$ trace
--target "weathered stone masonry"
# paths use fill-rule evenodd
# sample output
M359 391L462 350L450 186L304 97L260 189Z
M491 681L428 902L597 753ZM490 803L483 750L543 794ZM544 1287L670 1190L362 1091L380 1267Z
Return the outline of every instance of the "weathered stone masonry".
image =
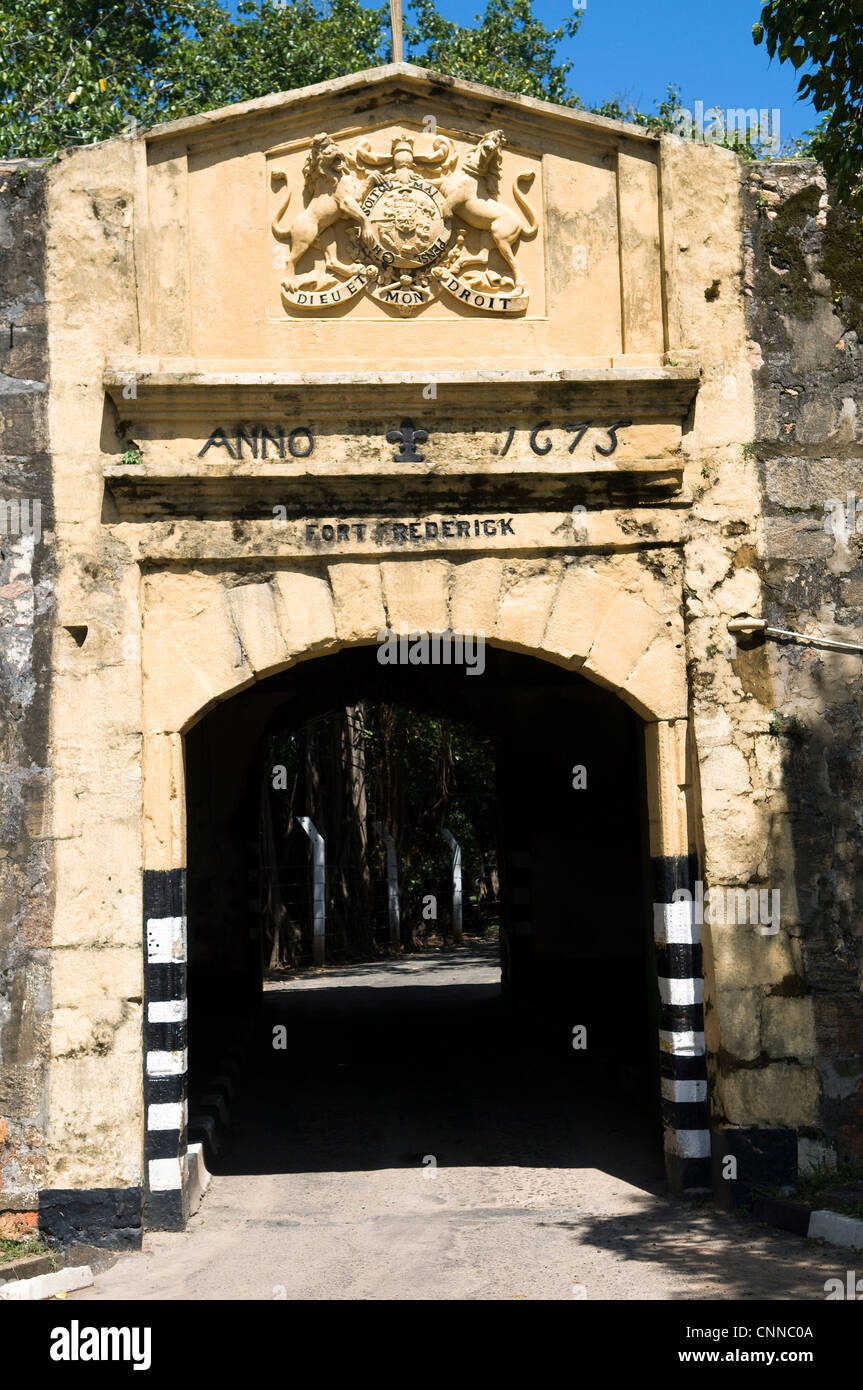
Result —
M51 875L49 717L51 627L55 592L52 488L47 439L47 326L45 300L45 169L36 162L0 163L0 743L0 1130L0 1236L25 1230L33 1223L37 1192L45 1185L46 1071L50 1018Z
M863 513L855 510L863 488L861 408L863 393L863 230L830 195L822 172L813 162L776 162L750 172L746 197L746 297L754 355L756 426L753 444L764 501L764 615L773 626L863 642ZM863 847L863 728L860 704L863 658L790 645L770 648L768 670L776 713L766 736L784 793L776 812L786 821L797 886L800 949L783 978L766 991L750 990L746 1007L752 1019L761 1010L762 1043L787 1070L793 1088L795 1066L813 1056L820 1086L818 1118L803 1130L803 1150L818 1158L826 1141L842 1162L863 1159L863 889L859 869ZM728 1039L727 1066L752 1064L752 1044L736 1051ZM754 662L749 680L758 695L761 674Z
M11 717L4 707L4 883L2 1004L0 1210L38 1211L46 1232L135 1241L144 1225L181 1226L186 1182L185 736L210 708L301 662L374 641L379 628L483 631L491 645L536 656L607 690L642 722L653 878L661 1090L669 1181L681 1190L714 1187L730 1201L760 1180L787 1181L800 1163L860 1157L861 1083L860 781L861 657L729 636L727 622L740 614L852 641L861 636L861 556L854 528L824 530L824 505L859 486L861 236L830 203L819 169L804 162L745 166L732 154L396 66L72 152L42 170L6 172L0 206L14 228L0 309L47 325L51 369L16 337L2 378L7 488L41 489L44 534L31 572L5 571L0 597L19 614L2 628ZM353 276L350 303L302 305L276 266L286 181L297 209L315 134L328 129L324 159L366 138L379 159L396 149L406 170L431 110L463 172L479 131L506 133L497 196L530 294L518 314L419 287L403 315ZM762 935L752 923L702 924L676 894L707 888L781 890L781 929ZM521 893L507 971L518 975L541 933ZM465 246L499 277L506 269L485 230L467 225ZM410 420L430 436L424 461L386 438ZM537 230L520 242L505 209L519 186ZM278 450L279 429L304 431L304 448ZM729 1154L740 1162L736 1188L720 1175ZM579 420L603 426L567 449ZM257 427L272 431L269 453L251 449ZM284 528L272 526L273 505L289 502ZM204 448L217 430L243 444Z

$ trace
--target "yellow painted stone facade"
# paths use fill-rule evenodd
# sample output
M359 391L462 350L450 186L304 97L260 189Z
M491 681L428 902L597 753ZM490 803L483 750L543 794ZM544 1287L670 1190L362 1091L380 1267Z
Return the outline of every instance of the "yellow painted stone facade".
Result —
M184 737L210 709L276 672L376 639L380 628L481 632L493 646L542 658L615 694L643 720L652 856L697 856L707 886L768 884L783 856L782 791L764 725L774 701L773 673L763 653L727 653L729 618L759 611L760 489L745 447L754 431L751 359L740 286L741 166L735 155L399 65L214 112L64 155L48 173L49 430L55 480L58 599L52 654L53 831L56 875L46 1189L144 1186L142 872L168 873L185 865ZM793 864L785 866L782 929L768 938L749 926L704 926L705 1028L713 1125L807 1128L817 1124L819 1096L809 999L767 997L801 967L794 923ZM391 181L391 212L374 224L381 245L412 246L421 199L431 226L439 212L464 261L404 279L430 298L406 304L373 296L385 275L344 210L323 226L343 181L341 160ZM459 219L457 178L473 179L482 217L504 230L523 283L522 303L492 227ZM350 298L300 305L298 295L333 295L354 263L377 269ZM301 248L310 207L322 237L285 270L285 247ZM382 161L399 149L427 162L362 164L360 147ZM480 144L489 131L504 137L486 166ZM719 1063L724 1050L750 1066L730 1073ZM668 1153L706 1157L672 1136ZM445 289L446 276L471 289L468 299ZM324 172L303 183L315 149ZM406 427L427 436L401 450ZM748 530L748 558L734 537Z

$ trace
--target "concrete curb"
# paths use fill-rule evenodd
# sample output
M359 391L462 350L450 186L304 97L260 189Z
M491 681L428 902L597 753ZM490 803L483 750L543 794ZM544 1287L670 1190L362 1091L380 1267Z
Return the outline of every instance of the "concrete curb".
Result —
M90 1286L95 1281L90 1266L71 1266L54 1273L38 1275L34 1278L13 1281L0 1287L0 1300L15 1301L38 1301L50 1298L59 1293L68 1292Z
M752 1213L755 1220L812 1239L821 1239L840 1247L863 1251L863 1220L827 1210L814 1210L806 1204L778 1198L760 1197L755 1200Z
M207 1168L203 1151L203 1145L199 1142L193 1142L188 1145L187 1152L187 1194L189 1215L194 1214L199 1208L202 1200L211 1180L211 1175Z
M824 1239L834 1244L857 1250L863 1250L863 1220L826 1210L817 1210L812 1212L808 1232L810 1238Z
M35 1277L39 1275L55 1272L58 1262L56 1256L47 1254L23 1256L0 1265L0 1286L13 1280Z

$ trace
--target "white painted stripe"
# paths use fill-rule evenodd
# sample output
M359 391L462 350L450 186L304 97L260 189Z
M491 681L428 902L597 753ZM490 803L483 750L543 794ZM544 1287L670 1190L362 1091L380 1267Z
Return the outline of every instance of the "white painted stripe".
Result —
M43 1301L60 1294L64 1296L67 1292L91 1286L94 1282L91 1266L70 1266L55 1272L27 1278L12 1278L0 1288L0 1300L9 1301Z
M664 1004L672 1005L686 1005L699 1004L703 1002L703 978L673 978L659 977L658 981L660 996Z
M703 1055L705 1051L704 1033L693 1031L671 1031L659 1030L659 1041L661 1050L672 1054L684 1056L694 1056Z
M150 1191L164 1191L181 1189L182 1183L182 1170L180 1158L171 1158L151 1159L148 1164L149 1180Z
M701 939L700 924L693 921L693 904L689 900L676 903L653 903L654 925L654 939L656 944L660 946L676 944L698 944Z
M668 1077L661 1077L661 1092L664 1099L678 1103L694 1103L706 1101L707 1096L707 1084L706 1079L694 1080L678 1080Z
M157 1076L180 1075L187 1071L187 1049L176 1051L148 1051L147 1056L146 1067L148 1076Z
M683 1158L705 1158L710 1156L710 1131L706 1129L666 1129L664 1137L664 1145L665 1151Z
M149 964L182 963L187 960L186 930L186 917L178 916L146 920L147 957Z
M148 1003L148 1023L178 1023L187 1020L188 1009L187 1000L175 1000L173 1001L158 1001Z
M147 1111L147 1128L151 1131L161 1131L180 1130L185 1127L187 1119L187 1102L182 1102L149 1104Z

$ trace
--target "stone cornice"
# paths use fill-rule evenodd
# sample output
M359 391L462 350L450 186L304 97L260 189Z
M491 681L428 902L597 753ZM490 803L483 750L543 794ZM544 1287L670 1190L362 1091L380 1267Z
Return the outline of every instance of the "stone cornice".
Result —
M446 388L448 406L467 413L480 397L486 401L493 396L511 406L524 405L634 412L683 418L692 409L702 376L698 365L580 367L530 371L487 368L463 371L361 372L275 372L268 370L205 371L162 368L147 360L110 361L104 375L104 386L124 424L182 417L209 420L225 410L244 420L272 409L292 409L312 402L319 413L344 412L346 399L360 407L388 407L420 411L423 387L434 381L439 392Z

